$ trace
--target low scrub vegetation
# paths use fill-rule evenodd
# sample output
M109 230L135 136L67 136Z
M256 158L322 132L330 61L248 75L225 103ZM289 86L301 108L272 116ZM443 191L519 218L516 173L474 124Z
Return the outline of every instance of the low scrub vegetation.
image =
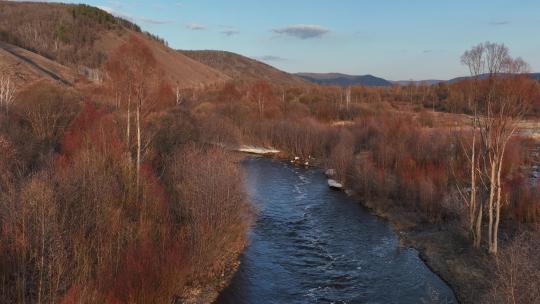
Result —
M173 91L160 89L141 92L150 78L123 92L119 104L80 96L74 89L47 82L41 82L18 93L9 114L0 112L0 167L3 173L0 179L0 264L0 298L11 303L168 303L182 296L191 286L199 288L221 278L243 249L251 214L242 185L242 178L235 157L221 148L207 146L197 132L197 120L181 110L163 111L172 107L165 102ZM132 54L141 60L146 55L148 67L153 61L143 44L141 53ZM172 119L178 125L174 130L166 123ZM189 125L194 132L183 133ZM123 102L133 97L133 104ZM187 120L175 120L185 116Z

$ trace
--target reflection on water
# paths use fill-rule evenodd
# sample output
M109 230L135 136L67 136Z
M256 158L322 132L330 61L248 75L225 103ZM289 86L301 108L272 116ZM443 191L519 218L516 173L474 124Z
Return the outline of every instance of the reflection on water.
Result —
M388 224L372 215L342 193L329 190L324 175L318 170L294 167L284 163L263 158L254 158L245 161L246 181L248 191L259 212L257 221L250 235L250 244L243 255L241 265L228 288L222 292L216 303L222 304L297 303L457 303L452 292L446 284L426 267L414 249L399 248L397 235L389 228Z

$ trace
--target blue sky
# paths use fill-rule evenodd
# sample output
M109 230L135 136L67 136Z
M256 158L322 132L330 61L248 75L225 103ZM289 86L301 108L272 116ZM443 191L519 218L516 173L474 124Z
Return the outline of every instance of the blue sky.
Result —
M174 49L217 49L235 52L262 60L288 72L339 72L353 74L371 74L394 80L419 79L445 79L467 74L466 68L460 65L459 57L465 50L478 43L488 41L505 43L511 50L512 55L523 57L531 66L533 71L540 71L540 0L454 0L450 1L436 0L275 0L271 1L239 0L163 0L157 1L89 0L84 2L130 18L146 30L165 38Z

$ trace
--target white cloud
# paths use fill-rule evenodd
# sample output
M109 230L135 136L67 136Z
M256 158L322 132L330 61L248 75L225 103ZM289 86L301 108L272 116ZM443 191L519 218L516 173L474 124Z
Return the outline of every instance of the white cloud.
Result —
M282 34L302 39L318 38L321 37L331 31L326 28L319 25L297 24L299 25L291 25L283 28L273 29L272 31L278 34Z
M500 20L498 21L494 21L489 23L490 25L495 26L503 26L508 25L511 23L507 20Z
M225 29L221 31L221 33L227 36L231 36L236 35L240 33L238 30L234 29Z
M204 25L197 23L191 23L185 26L187 27L187 28L191 30L204 30L208 28Z

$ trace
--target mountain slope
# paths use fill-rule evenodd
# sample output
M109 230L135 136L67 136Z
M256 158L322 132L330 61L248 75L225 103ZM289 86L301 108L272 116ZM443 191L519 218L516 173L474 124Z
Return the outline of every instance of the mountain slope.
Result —
M337 73L297 73L296 75L303 78L308 81L315 83L329 85L337 85L344 86L355 85L378 86L391 86L392 83L384 79L370 75L349 75Z
M180 53L220 71L235 80L240 81L251 82L259 80L264 80L277 85L305 85L306 83L303 79L294 75L282 71L262 62L231 52L209 50L193 51L181 50Z
M23 85L41 79L51 79L69 85L73 83L78 75L71 69L51 60L37 54L15 46L0 41L0 73L6 73L19 85Z
M150 47L158 63L159 68L164 72L164 75L171 85L177 85L180 87L193 87L226 81L231 79L230 77L220 71L177 52L177 51L165 46L159 42L148 38L143 35L139 34L144 40L146 37L146 42Z
M88 76L92 76L103 73L103 67L109 55L132 35L138 36L152 51L158 62L158 68L163 71L165 79L172 85L178 85L182 87L191 87L226 81L230 78L224 74L171 49L161 40L146 33L142 33L137 25L117 17L97 8L85 5L15 2L0 1L0 41L25 49L71 69L72 73ZM19 57L20 62L25 60Z

